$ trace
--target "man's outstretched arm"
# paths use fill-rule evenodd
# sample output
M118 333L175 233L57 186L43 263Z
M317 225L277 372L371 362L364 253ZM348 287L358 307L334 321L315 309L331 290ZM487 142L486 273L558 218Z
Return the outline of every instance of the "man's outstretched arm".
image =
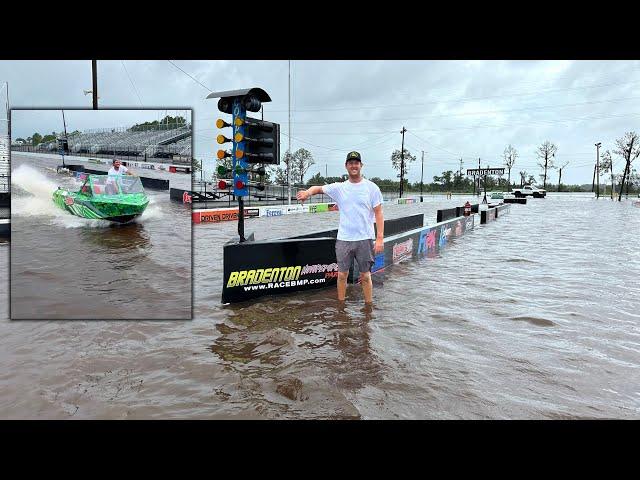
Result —
M321 186L313 186L308 189L297 192L296 197L299 201L304 201L308 199L310 197L317 194L323 193L323 187Z

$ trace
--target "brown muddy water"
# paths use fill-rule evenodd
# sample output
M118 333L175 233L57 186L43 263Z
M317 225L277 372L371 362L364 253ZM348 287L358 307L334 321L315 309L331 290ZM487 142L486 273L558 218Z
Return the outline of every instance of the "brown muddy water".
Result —
M436 257L416 259L396 266L387 273L383 286L374 288L374 308L366 310L358 287L349 287L346 305L341 309L332 290L301 293L228 306L220 305L223 243L236 233L235 223L194 226L194 321L0 322L0 416L4 418L140 418L501 419L640 418L640 244L640 209L627 202L597 201L585 195L553 195L511 208L510 213L455 240ZM261 239L336 227L338 212L250 219L245 225ZM461 204L465 199L428 198L424 204L384 206L387 219L421 212L434 224L436 208ZM7 248L0 245L0 267L7 264Z
M189 207L170 201L168 192L145 190L151 202L142 215L128 225L116 225L108 221L85 219L74 216L54 205L50 194L59 186L77 191L81 184L72 177L60 175L31 158L17 158L12 162L12 227L10 271L11 296L10 315L12 319L191 319L191 223Z

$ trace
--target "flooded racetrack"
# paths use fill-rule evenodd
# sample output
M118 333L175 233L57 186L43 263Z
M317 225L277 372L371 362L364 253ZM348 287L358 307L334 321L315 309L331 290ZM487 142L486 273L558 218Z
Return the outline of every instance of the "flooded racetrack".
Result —
M237 233L235 222L197 225L194 229L194 320L181 322L64 321L0 323L3 346L0 356L0 409L4 418L288 418L477 419L640 418L640 245L640 210L629 202L596 201L586 195L557 195L511 207L510 213L455 240L436 257L407 261L388 270L383 287L374 287L374 308L364 308L360 287L349 286L346 305L340 308L332 289L267 298L244 304L221 306L222 244ZM337 227L338 212L249 219L245 231L255 231L257 240ZM466 198L429 198L422 204L384 206L387 219L422 212L429 223L434 223L437 208L462 204ZM97 241L95 248L109 249Z
M146 190L150 203L140 217L127 225L118 225L108 221L87 219L75 216L52 204L51 195L58 185L76 191L81 184L72 177L57 174L34 159L14 155L12 171L11 319L191 319L191 231L189 208L170 201L168 191Z

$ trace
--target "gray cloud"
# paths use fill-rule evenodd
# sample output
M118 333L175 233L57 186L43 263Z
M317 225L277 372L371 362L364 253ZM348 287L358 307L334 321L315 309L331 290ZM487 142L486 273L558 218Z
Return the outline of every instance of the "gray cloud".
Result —
M535 150L545 139L558 144L557 163L571 162L562 174L567 183L590 183L597 141L602 142L604 150L613 149L615 140L627 131L640 129L640 61L292 61L292 66L292 149L307 148L314 154L317 164L309 170L312 175L328 166L329 174L342 174L345 153L358 148L363 155L367 176L394 177L389 158L393 150L400 147L402 125L408 129L405 144L418 159L425 149L425 180L447 169L458 169L461 156L466 169L475 166L479 157L483 164L499 165L505 145L513 144L520 154L514 169L537 174ZM98 66L101 107L156 107L161 108L194 107L195 151L212 172L216 150L214 121L219 115L215 101L204 99L209 91L166 61L126 61L99 61ZM91 107L91 98L82 92L91 88L90 61L1 61L0 81L9 81L12 107ZM281 123L283 134L288 134L288 67L286 61L174 61L177 65L213 91L258 86L268 91L274 102L265 105L265 118ZM420 180L419 160L410 170L410 180ZM288 136L282 135L283 150L289 144ZM550 179L558 180L556 171Z

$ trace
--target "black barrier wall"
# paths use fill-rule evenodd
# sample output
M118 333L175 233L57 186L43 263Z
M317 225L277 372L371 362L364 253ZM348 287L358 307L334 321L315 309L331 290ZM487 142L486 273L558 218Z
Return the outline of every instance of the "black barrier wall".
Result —
M0 192L0 207L10 207L10 193L6 192L2 192L1 194Z
M384 225L384 236L386 237L394 235L398 233L421 227L424 225L424 214L416 214L410 216L393 219L385 220ZM337 238L337 229L328 230L310 233L298 236L287 238L294 239L312 238L323 237L328 237ZM377 228L375 230L377 234Z
M455 208L443 209L437 210L437 220L436 218L437 223L439 223L456 217L461 215L457 215L457 208L459 207L453 207Z
M146 177L140 176L141 181L144 188L159 190L169 190L169 180L165 180ZM90 169L86 168L82 165L67 165L66 167L71 171L77 172L81 172L89 174L93 174L104 175L108 173L104 171Z

